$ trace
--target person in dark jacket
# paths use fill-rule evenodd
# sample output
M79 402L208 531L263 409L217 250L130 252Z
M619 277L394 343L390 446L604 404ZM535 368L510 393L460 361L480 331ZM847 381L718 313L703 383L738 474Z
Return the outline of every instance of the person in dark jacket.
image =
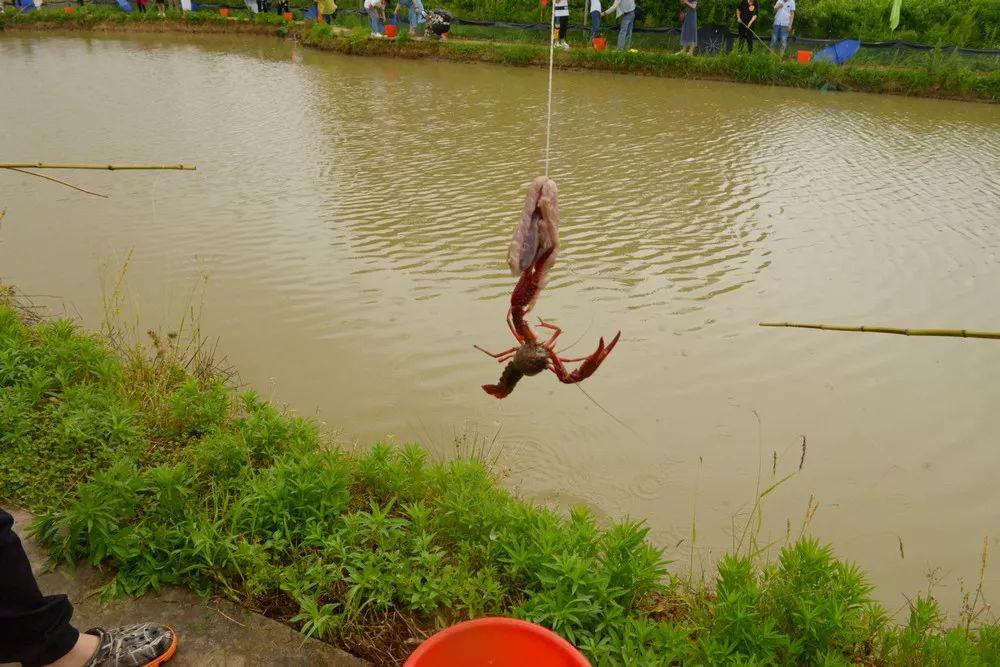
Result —
M743 44L748 52L752 53L754 42L754 26L758 18L758 12L756 0L741 0L736 11L736 16L738 24L739 39Z
M18 537L13 531L14 516L0 509L0 628L0 663L20 663L25 667L55 666L60 667L142 667L167 662L176 652L178 641L176 633L168 627L145 623L107 630L95 628L82 633L70 624L73 607L66 595L43 596L33 575L30 562Z

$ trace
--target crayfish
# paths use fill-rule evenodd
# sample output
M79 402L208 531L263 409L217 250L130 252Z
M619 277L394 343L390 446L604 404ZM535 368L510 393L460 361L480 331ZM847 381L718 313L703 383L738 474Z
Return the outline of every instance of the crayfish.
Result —
M525 319L548 280L548 273L554 264L558 250L558 191L555 182L543 175L532 181L519 224L515 228L508 252L508 264L513 275L520 277L512 293L507 318L508 327L519 345L498 353L489 352L478 345L473 346L502 363L508 362L498 383L481 387L490 395L500 398L508 396L522 377L536 375L547 369L553 372L561 382L570 384L579 382L591 376L615 347L621 335L620 330L608 344L601 338L595 352L588 356L576 358L559 357L554 346L562 331L555 325L539 318L539 326L553 332L544 343L538 339ZM569 372L564 363L583 362L574 370Z

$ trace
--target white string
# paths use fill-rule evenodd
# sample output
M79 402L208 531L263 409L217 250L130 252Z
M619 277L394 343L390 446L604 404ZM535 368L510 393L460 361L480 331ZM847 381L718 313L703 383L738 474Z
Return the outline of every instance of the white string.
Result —
M550 45L548 83L548 103L546 129L545 168L545 176L548 177L549 173L550 137L551 129L553 77L554 49L554 2L553 0L550 24Z

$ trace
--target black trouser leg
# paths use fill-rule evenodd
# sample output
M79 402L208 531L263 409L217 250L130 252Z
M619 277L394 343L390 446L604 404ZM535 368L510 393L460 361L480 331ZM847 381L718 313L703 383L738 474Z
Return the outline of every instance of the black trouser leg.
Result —
M74 610L66 595L42 596L19 538L12 530L13 516L0 509L0 663L21 662L26 667L34 667L53 662L69 652L76 643L79 633L69 622Z
M558 36L559 40L565 40L567 32L569 16L561 16L558 20L558 27L559 25Z

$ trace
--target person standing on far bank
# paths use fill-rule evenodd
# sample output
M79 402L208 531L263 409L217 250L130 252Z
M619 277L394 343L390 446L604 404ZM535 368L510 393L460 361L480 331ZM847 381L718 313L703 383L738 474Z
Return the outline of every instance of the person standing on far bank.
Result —
M788 36L792 29L796 8L796 4L795 0L778 0L774 6L775 12L775 17L770 46L773 51L780 40L781 56L783 59L787 46L787 42Z
M742 0L739 5L736 11L736 15L739 27L739 38L743 43L748 53L752 53L754 44L752 31L758 17L756 0Z
M329 25L333 24L336 17L337 6L335 0L317 0L317 15L322 17L323 22Z
M556 23L558 27L558 39L555 46L568 50L570 48L566 40L569 17L569 9L568 0L555 0L553 4L553 9Z
M590 0L590 39L592 44L595 38L596 38L601 26L601 15L602 11L601 0Z
M365 0L364 5L369 17L371 32L371 37L376 38L384 38L384 33L383 23L385 19L384 10L384 0Z
M686 8L682 11L684 15L680 39L682 47L678 54L686 53L693 56L697 45L697 0L682 0L682 5Z
M426 32L426 13L421 0L397 0L394 12L394 16L398 16L401 7L406 8L409 25L409 34L416 35L420 26L424 26L424 32Z
M619 33L617 43L617 50L622 51L628 49L631 45L632 32L635 20L635 0L615 0L611 7L602 14L603 16L615 11L617 17L620 17Z

